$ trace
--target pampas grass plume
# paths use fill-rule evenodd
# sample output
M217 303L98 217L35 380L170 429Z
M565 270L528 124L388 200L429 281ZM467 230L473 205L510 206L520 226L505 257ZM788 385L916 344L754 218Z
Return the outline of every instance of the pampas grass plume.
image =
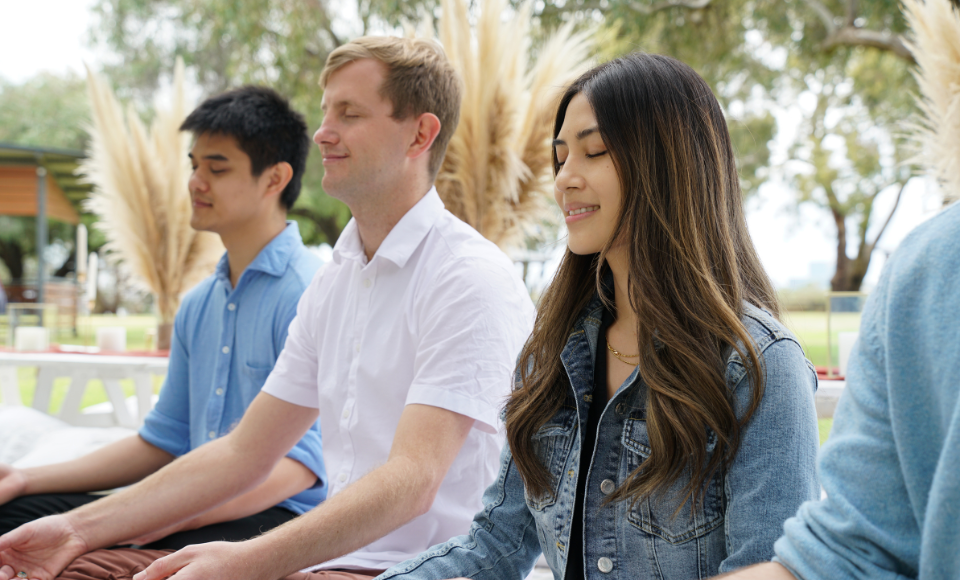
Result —
M948 0L903 0L903 10L912 31L912 39L907 43L917 62L916 76L920 90L919 105L922 115L918 122L912 124L912 133L920 151L916 160L939 182L945 198L944 204L960 199L960 16Z
M192 208L187 184L190 172L187 154L189 137L178 129L187 114L184 92L184 66L179 58L175 68L172 108L158 111L149 131L131 106L125 113L106 82L88 69L88 89L93 112L90 153L79 170L94 187L86 208L98 216L97 228L106 235L108 256L129 273L136 284L156 295L161 325L172 323L178 308L182 294L212 272L224 248L217 235L193 230L190 226Z
M436 181L436 187L447 208L503 249L518 246L535 225L550 218L549 205L552 201L552 131L557 102L565 87L589 67L588 57L592 49L589 31L575 34L571 26L563 26L542 46L535 64L529 66L531 5L527 2L514 14L507 15L508 2L504 0L482 0L476 25L471 27L467 4L464 0L443 0L438 37L448 57L463 79L464 89L459 124L452 138Z

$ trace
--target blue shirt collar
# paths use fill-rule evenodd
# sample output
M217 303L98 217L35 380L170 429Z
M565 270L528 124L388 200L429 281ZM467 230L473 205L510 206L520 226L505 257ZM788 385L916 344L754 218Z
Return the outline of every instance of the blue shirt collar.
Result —
M375 256L392 262L402 269L444 210L444 204L433 186L400 220L391 230L378 249ZM339 237L333 252L334 263L341 264L344 259L352 260L364 263L364 250L355 219L351 219Z
M276 236L263 248L252 262L247 267L245 271L259 271L275 277L282 276L295 252L303 245L297 222L289 220L284 230ZM217 264L215 274L218 281L226 283L230 288L230 273L228 256L225 252Z

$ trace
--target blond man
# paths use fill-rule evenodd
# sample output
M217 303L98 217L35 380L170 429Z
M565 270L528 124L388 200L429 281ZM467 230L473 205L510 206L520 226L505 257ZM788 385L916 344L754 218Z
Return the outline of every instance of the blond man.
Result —
M511 263L499 250L445 210L432 184L459 116L460 82L437 44L420 40L362 37L332 52L322 75L324 120L314 138L324 158L324 190L345 202L354 215L335 246L333 261L318 274L302 297L284 349L266 385L234 432L187 455L130 489L67 514L41 519L0 539L0 580L20 574L41 580L95 578L153 580L169 577L181 580L365 579L467 529L485 488L494 478L499 450L498 409L509 388L513 362L532 325L533 307ZM251 541L191 546L175 553L126 549L93 551L68 564L83 553L175 524L188 515L207 510L255 486L319 416L331 488L326 502L297 519ZM146 496L169 507L162 513L145 513L137 507Z

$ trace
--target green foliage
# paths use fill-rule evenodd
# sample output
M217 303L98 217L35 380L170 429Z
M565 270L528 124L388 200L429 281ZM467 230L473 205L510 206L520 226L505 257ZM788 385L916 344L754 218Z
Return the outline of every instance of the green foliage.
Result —
M633 50L667 54L689 64L709 82L725 110L738 161L743 192L749 196L770 178L782 177L795 190L797 203L813 204L825 210L837 226L838 270L834 289L857 290L883 228L870 228L876 222L882 225L888 216L876 216L873 207L877 195L888 187L902 187L911 176L911 168L904 165L907 151L898 125L914 112L916 85L900 38L907 26L895 0L546 0L540 19L548 25L566 21L605 22L600 38L602 60ZM771 167L771 142L785 140L771 113L776 109L792 113L794 123L799 115L800 128L789 147L790 161Z
M36 254L36 221L35 217L9 216L0 216L0 259L11 279L17 279L25 277L26 257ZM51 240L62 240L72 251L75 229L72 225L54 220L48 220L48 235ZM51 271L58 271L66 262L58 264L46 264Z
M839 214L858 240L871 225L873 200L884 187L904 181L910 170L896 166L904 158L896 124L913 112L914 81L902 53L893 52L906 25L895 0L546 0L536 5L537 37L568 20L591 26L600 23L598 59L605 60L635 49L671 55L691 65L709 82L726 111L745 195L754 194L765 181L781 175L795 188L798 203L812 203ZM101 21L92 29L96 40L124 57L108 74L131 93L152 94L179 54L194 71L207 94L250 81L271 85L290 97L314 127L322 119L316 80L328 51L342 41L332 28L332 5L322 0L99 0L95 9ZM322 166L318 156L312 154L301 200L290 214L300 222L307 241L333 241L350 215L343 205L322 193ZM357 0L360 30L368 30L373 20L389 27L418 22L426 15L438 16L438 0ZM772 112L813 96L817 107L802 110L801 130L789 149L794 160L771 168L771 145L780 133ZM866 47L862 33L879 32L887 45ZM864 250L872 250L871 240L864 239Z
M341 42L333 30L326 3L319 0L208 0L201 2L190 0L99 0L94 9L99 21L92 26L91 33L95 41L122 56L119 63L105 68L105 74L118 86L119 94L139 97L140 102L149 102L164 79L170 76L177 56L181 57L208 96L244 84L263 84L273 88L290 99L294 107L305 115L309 126L316 127L321 122L319 76L329 51ZM305 243L313 244L334 240L350 216L346 206L324 194L320 183L323 173L321 157L314 151L310 157L301 197L291 215L300 222Z
M89 108L84 80L72 74L61 77L48 73L41 73L21 84L13 84L0 79L0 142L29 146L83 150L88 140L84 125L89 118Z

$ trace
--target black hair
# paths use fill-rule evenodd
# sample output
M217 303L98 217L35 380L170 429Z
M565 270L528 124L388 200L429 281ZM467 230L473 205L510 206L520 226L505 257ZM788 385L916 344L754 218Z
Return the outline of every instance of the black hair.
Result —
M289 211L299 195L307 157L311 146L311 142L303 116L290 107L289 101L270 88L259 86L245 86L209 98L194 110L180 126L180 131L191 131L194 135L213 134L229 136L237 140L238 147L250 158L252 175L257 178L268 167L284 161L290 164L293 170L292 178L281 194L280 203Z

